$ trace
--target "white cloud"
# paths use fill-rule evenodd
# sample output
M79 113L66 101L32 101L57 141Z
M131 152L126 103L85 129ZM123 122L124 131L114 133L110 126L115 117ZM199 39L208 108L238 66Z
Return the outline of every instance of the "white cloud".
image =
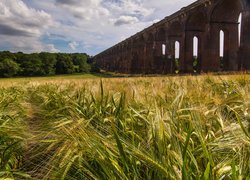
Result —
M62 16L67 23L60 24L63 28L55 31L60 34L67 34L68 41L71 42L76 41L80 43L85 42L90 46L82 46L83 50L93 55L117 43L122 39L125 39L149 26L175 11L190 3L192 0L157 0L157 2L154 0L56 0L56 5L62 9L64 14L58 15L57 13L57 17ZM103 11L108 13L101 14L102 10ZM67 12L67 16L64 16L65 12Z
M27 7L27 6L23 1L19 0L2 0L0 3L0 34L1 38L0 45L1 46L8 44L11 48L10 50L15 51L24 51L28 52L37 51L55 51L56 49L51 44L47 45L42 44L39 39L47 29L53 25L53 19L49 14L44 11L39 11L32 8Z
M59 52L59 50L55 48L56 47L52 44L44 44L41 42L40 42L38 38L34 37L21 37L21 38L17 36L8 36L8 38L5 37L7 36L0 35L0 40L1 38L0 45L1 46L7 46L11 47L9 50L16 52L22 51L28 53L45 51L48 52Z
M69 43L76 42L82 44L86 43L89 46L81 45L82 49L81 50L90 54L93 55L99 52L120 41L122 37L128 37L144 28L149 25L152 21L143 21L144 18L149 16L153 12L153 8L145 8L143 4L137 1L129 0L122 1L122 3L117 3L117 1L111 0L72 0L68 1L64 0L56 0L55 4L50 6L50 12L57 21L60 22L59 28L51 29L51 34L64 35L66 39L68 48L75 52L74 47L70 47ZM121 26L127 24L132 26ZM44 5L44 7L48 8L48 5ZM56 9L56 13L52 9ZM60 8L61 12L58 12ZM67 15L64 14L67 12Z
M43 48L44 50L42 51L49 52L60 52L60 50L56 49L54 44L48 44L44 46L43 44Z
M71 52L79 50L93 55L117 43L123 39L125 39L151 25L155 22L171 14L177 10L196 0L106 0L49 0L43 1L21 0L0 0L0 50L8 46L10 50L31 52L34 51L59 51L56 49L61 49L64 51ZM45 37L47 38L47 46L40 41ZM60 47L60 43L64 43L64 47ZM52 44L56 44L56 47Z
M120 26L126 24L133 24L139 22L139 19L137 17L127 16L120 16L120 17L116 19L112 19L111 22L113 22L115 26Z
M76 18L88 20L90 20L94 18L98 18L102 16L108 16L110 13L107 9L101 6L101 0L56 0L56 4L62 8L63 8L68 12L69 12Z
M45 12L43 11L38 11L34 9L30 8L29 8L20 0L2 0L0 3L0 9L2 9L0 19L1 24L0 25L1 26L0 30L0 34L8 35L25 36L37 36L41 35L43 31L53 24L53 21L51 16Z
M154 8L149 7L145 7L143 3L140 1L132 0L116 1L112 1L112 0L103 5L105 5L111 11L113 15L119 14L120 15L125 15L134 16L142 18L150 15L154 12Z
M75 51L79 45L80 44L74 41L72 42L71 42L68 44L71 49Z

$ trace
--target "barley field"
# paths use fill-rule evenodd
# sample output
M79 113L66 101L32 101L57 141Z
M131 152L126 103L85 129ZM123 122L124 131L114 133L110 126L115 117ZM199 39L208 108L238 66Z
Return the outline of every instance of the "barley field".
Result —
M74 76L46 78L32 78L0 79L0 179L51 179L80 180L84 179L123 180L200 179L204 180L231 179L235 180L242 179L250 180L250 75L244 74L236 75L219 75L183 76L112 78L103 78L91 76Z

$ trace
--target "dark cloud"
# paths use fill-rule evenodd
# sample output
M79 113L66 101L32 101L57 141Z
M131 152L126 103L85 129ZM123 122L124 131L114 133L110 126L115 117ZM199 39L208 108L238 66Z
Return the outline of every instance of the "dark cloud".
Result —
M114 24L115 26L119 26L127 24L130 24L130 22L123 20L117 20Z
M77 0L56 0L56 3L59 4L72 5L79 5L79 1Z
M52 36L56 38L59 38L66 39L66 36L59 34L51 33L50 36Z
M40 28L43 26L41 24L44 22L24 22L23 25L29 28Z
M2 24L0 24L0 35L4 35L15 36L22 36L31 37L34 35L31 33L26 32L28 31L13 28L13 27Z

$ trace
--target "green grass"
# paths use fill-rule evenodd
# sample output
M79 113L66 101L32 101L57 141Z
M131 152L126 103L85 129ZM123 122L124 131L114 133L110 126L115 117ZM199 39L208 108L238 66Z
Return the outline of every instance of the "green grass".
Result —
M221 76L207 75L199 76L161 77L106 78L87 76L62 76L50 78L41 78L0 80L1 87L0 116L0 178L29 179L151 179L250 179L250 75L225 75Z
M0 82L10 82L8 81L14 82L27 81L31 81L48 80L57 80L74 79L79 79L94 78L103 77L103 75L101 74L74 74L72 75L56 75L52 76L36 77L23 77L7 78L0 78Z

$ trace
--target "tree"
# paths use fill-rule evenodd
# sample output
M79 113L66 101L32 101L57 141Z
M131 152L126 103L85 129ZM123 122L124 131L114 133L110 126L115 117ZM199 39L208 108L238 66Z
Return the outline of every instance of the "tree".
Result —
M42 61L42 68L45 76L46 75L54 75L55 73L56 59L56 54L49 53L43 52L39 54L39 56Z
M4 61L2 60L7 59L15 60L16 59L15 54L8 51L4 51L0 52L0 61Z
M38 54L27 54L21 57L23 58L21 64L22 71L22 75L29 76L34 76L45 75L45 73L43 69L43 64Z
M46 52L29 54L21 53L23 52L13 53L8 51L4 51L0 53L0 60L2 68L2 73L0 76L4 76L6 69L5 67L8 65L15 67L17 67L12 64L18 65L18 70L16 75L25 76L42 76L58 74L71 74L76 72L79 73L86 73L93 72L93 69L96 69L96 65L92 66L92 64L89 60L89 56L87 54L83 53L68 54L64 53L48 53ZM7 72L6 76L13 76L10 74ZM10 73L14 69L10 69ZM6 58L8 61L4 61Z
M74 69L75 68L71 58L69 55L65 54L58 54L57 57L56 70L56 74L71 74L75 72Z
M96 62L92 62L91 65L91 72L94 73L100 73L101 71L99 67Z
M72 57L74 65L75 65L77 71L75 72L84 73L89 73L91 69L91 66L87 63L88 57L86 54L73 54L73 57Z
M97 63L95 62L93 57L88 57L87 63L90 64L91 68L90 72L95 73L100 73L101 71Z
M20 69L19 65L14 61L11 59L6 58L5 60L4 58L4 60L0 62L0 76L3 77L12 77L18 74L18 73Z

